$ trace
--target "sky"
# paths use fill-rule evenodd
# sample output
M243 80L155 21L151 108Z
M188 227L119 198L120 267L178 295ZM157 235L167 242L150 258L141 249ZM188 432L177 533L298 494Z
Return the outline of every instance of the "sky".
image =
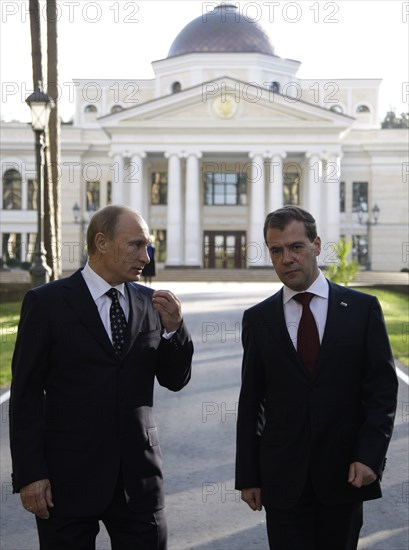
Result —
M398 115L409 110L409 2L390 0L286 1L237 1L228 2L237 5L239 17L246 17L262 26L273 45L276 55L302 62L297 76L304 79L374 78L383 80L380 90L380 115L393 108ZM197 17L206 16L219 2L157 0L58 0L60 111L63 120L68 121L74 113L73 79L149 79L155 77L150 62L166 58L171 44L183 27ZM32 91L31 45L28 0L1 0L0 67L1 92L0 113L3 120L30 121L30 112L24 100ZM46 33L45 0L41 0L41 20L43 40L43 59L46 57Z

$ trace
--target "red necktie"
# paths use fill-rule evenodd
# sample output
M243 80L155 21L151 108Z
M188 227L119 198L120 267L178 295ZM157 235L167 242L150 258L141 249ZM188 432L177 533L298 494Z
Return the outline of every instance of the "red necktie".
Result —
M319 336L315 320L309 306L314 294L307 292L296 294L293 298L302 305L303 308L297 334L297 351L307 370L311 374L313 374L320 347L320 343Z

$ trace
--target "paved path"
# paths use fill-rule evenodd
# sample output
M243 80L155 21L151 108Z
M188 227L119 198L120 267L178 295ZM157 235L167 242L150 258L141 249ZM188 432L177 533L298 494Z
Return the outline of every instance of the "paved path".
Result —
M160 387L156 389L156 414L164 457L167 512L169 531L169 550L267 550L267 544L264 513L253 513L239 498L239 493L233 490L235 429L242 351L240 339L242 310L273 293L280 285L261 283L255 284L239 283L168 283L154 283L155 287L169 288L181 297L185 317L195 342L195 352L192 382L181 393L173 393ZM384 498L365 504L365 522L358 550L408 550L408 453L409 399L408 386L400 380L399 403L395 432L390 448L383 484ZM2 484L0 549L5 550L32 550L38 548L34 520L19 505L19 496L10 495L7 414L7 401L2 407L1 438L1 478ZM97 544L97 550L108 550L111 544L102 525Z

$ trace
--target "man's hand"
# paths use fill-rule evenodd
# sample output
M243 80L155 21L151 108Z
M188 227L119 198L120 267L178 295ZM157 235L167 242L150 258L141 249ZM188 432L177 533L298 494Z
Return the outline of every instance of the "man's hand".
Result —
M53 507L54 505L52 499L51 485L49 479L44 479L32 483L21 488L20 491L20 497L24 508L28 511L36 515L42 519L49 519L49 514L48 507Z
M179 329L182 321L181 303L177 297L169 291L161 290L153 292L153 307L159 312L163 326L167 332L173 332Z
M249 488L241 490L241 499L248 504L251 509L255 511L262 511L261 496L261 489L257 487L258 488Z
M353 487L358 488L369 485L374 482L377 478L376 473L369 467L362 463L358 462L353 462L349 468L349 472L348 481Z

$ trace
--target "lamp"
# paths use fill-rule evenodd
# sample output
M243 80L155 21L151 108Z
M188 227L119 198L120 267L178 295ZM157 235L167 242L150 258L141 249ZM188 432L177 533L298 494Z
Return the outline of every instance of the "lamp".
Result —
M26 100L26 102L30 108L32 121L31 123L35 136L36 168L38 192L37 209L37 236L34 257L34 261L30 269L32 287L36 287L49 282L51 271L45 260L44 237L44 199L43 186L44 164L44 135L47 128L51 110L54 106L53 100L38 87Z

